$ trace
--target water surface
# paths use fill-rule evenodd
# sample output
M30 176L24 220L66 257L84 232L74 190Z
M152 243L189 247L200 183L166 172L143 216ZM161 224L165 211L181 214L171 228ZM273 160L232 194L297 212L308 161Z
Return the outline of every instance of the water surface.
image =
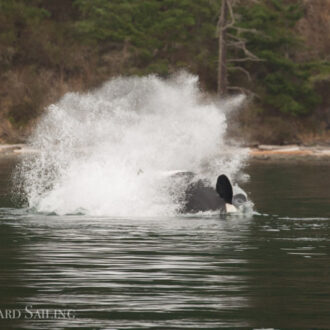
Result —
M82 215L62 216L36 214L25 209L15 208L9 197L11 172L16 160L0 158L0 309L24 309L26 305L34 309L69 309L74 311L75 319L32 319L0 320L0 328L51 329L68 327L84 329L216 329L224 327L285 328L330 328L329 236L330 230L330 166L326 163L289 164L263 163L252 164L246 169L252 180L244 186L255 204L256 214L249 216L184 216L168 218L127 218L91 217Z

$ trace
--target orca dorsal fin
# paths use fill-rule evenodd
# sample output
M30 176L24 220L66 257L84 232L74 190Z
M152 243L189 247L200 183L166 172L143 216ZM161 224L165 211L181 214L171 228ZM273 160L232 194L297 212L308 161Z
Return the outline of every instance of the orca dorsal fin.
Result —
M227 176L223 174L218 177L216 185L216 190L220 196L226 203L231 204L232 204L233 195L233 191L232 186Z

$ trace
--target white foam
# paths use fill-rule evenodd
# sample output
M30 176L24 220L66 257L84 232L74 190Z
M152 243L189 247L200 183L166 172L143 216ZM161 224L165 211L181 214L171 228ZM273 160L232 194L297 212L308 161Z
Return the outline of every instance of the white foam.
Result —
M185 188L179 184L175 189L168 186L168 180L161 173L180 170L191 171L201 177L210 179L213 185L219 173L225 173L231 178L239 172L247 155L246 149L227 145L224 137L227 127L225 114L228 110L228 102L222 107L205 97L199 89L197 77L186 73L182 73L170 79L164 80L152 75L144 77L116 78L106 83L99 89L85 94L71 93L66 95L57 103L48 108L31 139L30 147L41 151L26 158L20 168L20 178L29 206L43 212L55 212L59 214L66 214L82 211L94 215L135 216L174 215L179 207L179 198ZM239 100L231 101L236 107Z

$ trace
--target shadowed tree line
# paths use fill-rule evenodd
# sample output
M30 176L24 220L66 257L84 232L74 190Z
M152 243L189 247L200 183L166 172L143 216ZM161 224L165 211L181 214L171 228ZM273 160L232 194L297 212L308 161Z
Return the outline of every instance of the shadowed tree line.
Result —
M3 123L0 127L0 140L16 140L23 137L49 103L54 102L67 91L83 91L97 86L110 77L118 75L141 75L155 73L165 77L182 68L198 75L203 89L212 93L227 95L243 92L251 97L251 102L239 116L240 132L249 135L252 141L269 142L288 142L299 139L299 132L308 128L312 132L317 130L326 132L329 102L326 91L329 87L330 65L325 53L311 51L304 42L303 36L296 29L297 22L303 18L307 10L301 1L285 0L142 0L0 0L0 117ZM269 131L268 127L276 127L276 132Z

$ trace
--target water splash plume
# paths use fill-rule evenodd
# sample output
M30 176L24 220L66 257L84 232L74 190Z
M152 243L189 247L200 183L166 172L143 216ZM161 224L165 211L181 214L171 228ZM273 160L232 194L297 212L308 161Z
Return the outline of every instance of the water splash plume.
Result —
M85 94L68 93L56 104L49 106L30 140L30 145L39 152L25 158L18 169L20 181L29 206L41 212L54 212L58 214L66 214L81 212L93 215L138 216L175 215L181 206L182 195L185 189L183 183L177 182L175 187L170 187L168 178L170 171L182 170L191 171L197 174L196 178L206 178L214 185L218 174L225 173L233 178L240 170L246 157L244 149L227 145L225 140L226 124L226 112L231 105L218 105L208 98L199 90L197 77L186 73L182 73L165 80L153 75L144 77L114 78L98 89ZM241 101L237 99L233 104L237 105Z

